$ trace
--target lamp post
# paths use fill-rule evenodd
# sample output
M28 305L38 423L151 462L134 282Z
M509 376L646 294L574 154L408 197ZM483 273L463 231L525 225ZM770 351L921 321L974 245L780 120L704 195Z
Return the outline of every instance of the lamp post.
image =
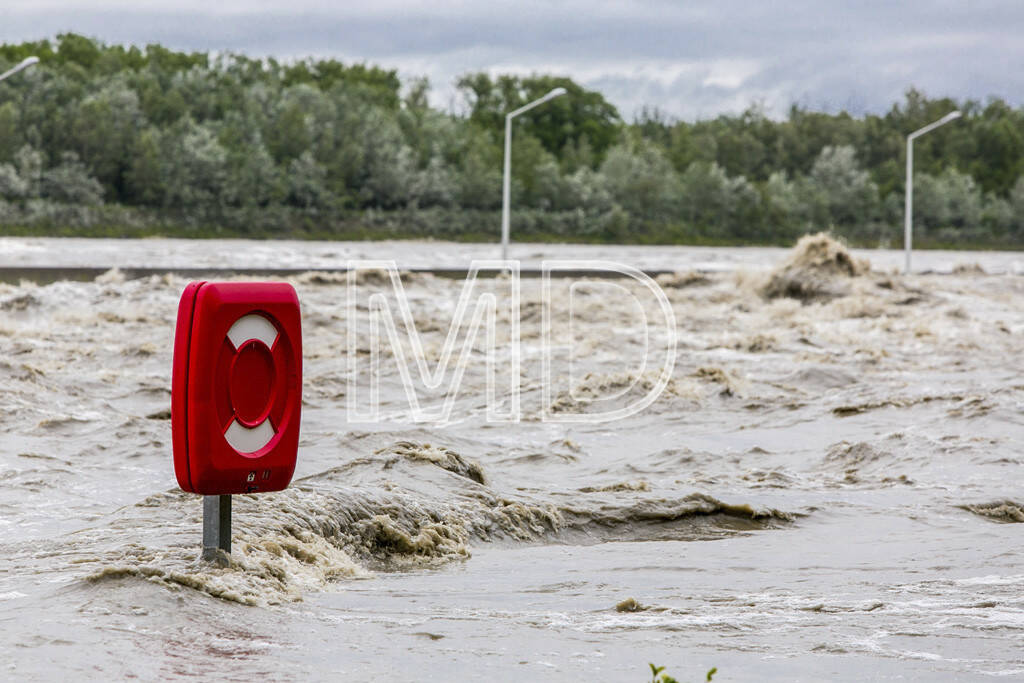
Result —
M911 269L912 231L912 206L913 184L913 140L945 124L962 116L962 111L955 110L922 128L913 132L907 136L906 173L905 210L905 274L909 274Z
M18 72L23 70L39 62L39 58L35 56L31 56L26 58L16 65L4 73L0 74L0 82Z
M504 168L503 177L502 231L502 260L507 260L510 228L510 182L511 160L511 124L513 118L556 97L566 94L566 89L562 87L557 87L542 97L527 104L507 114L505 120Z

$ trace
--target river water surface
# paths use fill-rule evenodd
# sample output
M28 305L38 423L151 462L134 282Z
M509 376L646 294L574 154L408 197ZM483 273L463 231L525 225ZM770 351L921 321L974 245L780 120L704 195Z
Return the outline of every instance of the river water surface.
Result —
M369 330L366 306L346 315L346 277L317 273L292 278L303 308L304 407L297 478L286 492L236 497L233 562L226 568L200 562L201 499L177 490L172 469L169 412L172 341L178 297L188 281L172 274L128 281L115 270L91 282L0 285L0 673L7 680L99 679L328 680L648 680L651 661L682 681L699 680L714 665L717 680L1024 680L1024 457L1019 440L1024 419L1024 282L1017 254L932 252L915 255L915 266L932 272L898 275L899 252L857 252L870 269L829 242L818 253L757 249L515 247L515 258L598 258L681 272L659 279L677 324L671 334L651 293L632 281L552 281L552 381L544 403L543 282L523 279L520 311L521 421L488 421L483 335L473 342L447 423L414 423L393 350L380 354L380 419L349 420L349 325ZM471 258L494 257L493 246L401 243L360 244L0 239L0 265L343 267L346 258L394 258L403 266L466 266ZM440 357L463 282L416 273L401 279L428 364ZM673 343L678 352L668 385L653 404L626 419L599 423L544 420L544 415L590 415L630 405L656 384L657 365ZM358 286L390 296L387 280L367 272ZM510 281L498 277L477 284L501 301ZM506 349L511 321L498 307L497 344ZM424 406L442 406L443 392L422 390ZM498 390L510 381L508 363L499 363ZM371 357L359 331L356 355Z

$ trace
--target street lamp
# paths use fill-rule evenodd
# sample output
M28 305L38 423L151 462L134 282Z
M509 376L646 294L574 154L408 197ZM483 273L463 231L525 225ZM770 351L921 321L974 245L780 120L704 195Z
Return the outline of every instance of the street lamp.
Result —
M962 111L954 110L938 120L912 133L907 136L906 175L905 210L905 274L909 274L911 269L912 229L913 164L913 140L918 137L962 116Z
M504 169L503 180L502 231L502 260L507 260L510 226L510 181L511 159L511 124L513 118L556 97L566 94L566 89L558 86L542 97L527 104L507 114L505 120Z
M2 81L10 76L39 62L39 58L35 56L29 56L15 66L0 75L0 81Z

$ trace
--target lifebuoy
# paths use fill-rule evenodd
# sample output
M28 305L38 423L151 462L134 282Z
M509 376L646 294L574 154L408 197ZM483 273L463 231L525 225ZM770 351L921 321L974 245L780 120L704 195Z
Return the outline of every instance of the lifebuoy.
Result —
M293 288L285 283L191 283L181 297L175 343L172 403L175 472L182 489L207 495L278 490L287 487L295 467L301 406L301 327L298 300Z
M229 371L229 394L234 414L224 434L225 439L236 451L246 454L256 453L270 442L277 432L270 418L276 386L275 375L274 346L280 335L272 323L264 316L257 314L247 314L236 321L226 335L234 350Z

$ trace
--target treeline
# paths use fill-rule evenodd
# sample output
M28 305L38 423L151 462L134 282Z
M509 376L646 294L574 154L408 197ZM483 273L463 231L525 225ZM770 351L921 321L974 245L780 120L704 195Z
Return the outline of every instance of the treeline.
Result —
M287 237L496 239L500 209L504 114L560 85L569 91L515 121L513 139L513 234L519 240L724 243L781 243L810 230L830 229L858 244L897 244L902 231L905 135L958 107L966 116L917 140L915 144L915 234L919 244L1016 246L1024 243L1024 111L995 98L985 102L930 99L913 89L884 115L827 114L793 106L784 120L769 120L759 108L696 122L678 121L649 109L627 123L603 96L562 77L465 75L457 84L463 111L452 113L430 107L426 80L401 81L394 70L313 59L287 63L232 54L180 53L153 44L144 48L110 45L70 33L53 40L0 46L0 71L33 54L41 63L0 83L0 232L9 234L182 235L242 235Z

